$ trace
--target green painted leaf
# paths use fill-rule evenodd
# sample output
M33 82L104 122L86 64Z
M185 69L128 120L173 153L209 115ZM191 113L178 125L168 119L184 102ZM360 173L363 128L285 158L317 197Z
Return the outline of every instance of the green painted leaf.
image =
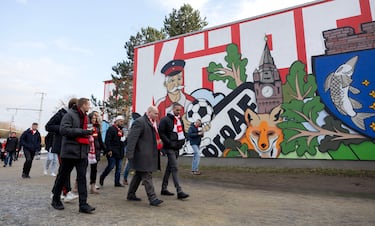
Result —
M303 107L303 114L309 118L315 123L317 118L318 118L320 112L324 109L324 105L321 103L320 98L319 96L316 96L311 99L307 101L306 102Z
M246 67L248 63L248 59L246 58L242 59L242 55L239 51L237 45L233 44L229 44L226 49L227 54L224 58L227 63L226 67L228 69L239 71L239 76L241 81L244 82L247 80ZM207 71L209 74L209 80L212 81L220 81L227 82L227 87L233 90L237 87L235 80L232 76L223 76L222 72L223 66L222 64L217 64L214 62L210 62Z
M300 101L295 99L287 103L283 103L282 105L282 109L283 107L284 111L281 115L287 119L285 120L289 120L299 122L304 122L306 121L303 117L296 113L296 111L298 112L302 112L303 110L304 105L303 101Z
M311 74L308 74L306 78L306 83L304 83L302 87L303 87L302 91L303 93L301 94L307 98L311 97L315 97L316 89L317 91L317 86L315 78L316 77Z

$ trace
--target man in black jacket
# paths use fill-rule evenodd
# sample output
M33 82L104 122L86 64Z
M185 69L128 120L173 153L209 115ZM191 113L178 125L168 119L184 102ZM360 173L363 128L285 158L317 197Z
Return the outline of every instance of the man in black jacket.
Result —
M72 98L71 100L70 98L68 105L68 109L64 108L62 108L56 113L52 116L45 126L46 131L47 131L54 134L53 138L52 149L51 153L55 153L58 155L59 165L59 170L58 170L60 173L61 165L61 160L60 156L62 141L62 136L60 133L60 126L62 119L64 116L68 111L70 109L77 104L78 99L76 98ZM63 193L64 201L67 202L77 198L79 197L77 195L72 193L71 191L70 174L69 174L66 181L64 183L63 189ZM55 187L57 181L56 177L55 182L55 183L52 190L52 194Z
M86 213L92 213L95 209L87 203L86 171L88 163L89 141L89 135L91 135L93 131L88 129L88 120L87 113L90 108L90 101L86 98L80 98L78 101L77 106L75 106L65 114L61 122L60 129L60 133L62 136L61 159L61 168L59 172L53 193L53 199L51 204L55 209L60 210L65 209L60 199L60 196L64 183L75 166L77 173L77 180L79 196L79 212Z
M32 166L32 162L36 153L40 152L41 148L41 138L40 134L38 130L38 123L33 123L31 128L30 128L23 132L23 133L20 138L20 144L23 148L25 159L26 159L23 167L22 178L30 178L29 174Z
M7 155L4 161L4 167L5 167L9 164L10 168L12 166L12 162L17 149L18 149L18 139L16 136L16 132L11 132L10 136L11 137L7 138L5 148L5 152L7 152Z
M169 113L164 117L160 120L159 129L160 137L163 143L163 148L168 158L168 162L163 179L162 186L161 195L172 196L175 195L167 190L169 178L170 174L172 174L173 181L177 192L177 198L182 200L190 196L183 192L181 187L179 183L178 174L178 168L177 159L179 155L179 151L185 143L185 135L184 124L180 116L182 111L182 105L178 103L173 103L172 108L173 114Z
M105 139L106 153L108 164L104 171L101 174L99 182L101 186L103 186L105 177L110 173L116 165L114 184L115 187L125 187L120 182L120 177L121 171L122 161L124 157L124 142L125 138L122 129L124 122L124 116L117 116L114 121L114 124L107 130Z

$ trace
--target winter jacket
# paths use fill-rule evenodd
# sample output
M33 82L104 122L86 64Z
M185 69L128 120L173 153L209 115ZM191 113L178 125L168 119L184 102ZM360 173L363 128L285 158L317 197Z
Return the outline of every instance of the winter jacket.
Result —
M49 132L45 137L45 147L46 151L50 152L53 144L54 133Z
M41 137L39 131L37 131L33 134L32 130L31 129L27 129L27 130L23 132L20 138L20 146L24 147L23 148L23 150L25 150L33 152L39 152L41 149Z
M52 149L52 153L60 154L61 151L62 137L60 133L60 127L61 121L63 117L67 112L68 111L64 108L61 108L56 114L52 116L45 126L46 131L54 133L53 140Z
M8 152L15 152L18 147L19 144L18 139L17 137L11 137L7 138L5 146L5 151Z
M124 142L120 140L122 136L119 136L118 133L118 128L113 125L109 127L106 133L105 141L106 149L107 149L106 152L107 154L110 150L112 153L112 157L119 159L122 159L124 156Z
M61 158L76 159L87 159L89 150L89 144L83 144L78 142L76 138L88 138L88 136L91 132L88 130L84 130L81 126L80 118L79 113L76 107L75 107L67 112L62 119L60 127L60 133L62 136L61 154Z
M100 161L100 157L101 151L106 152L106 147L104 143L103 142L100 127L99 125L95 125L96 131L97 132L93 134L94 139L94 143L96 155L96 160L99 161Z
M126 156L130 160L132 168L137 171L146 172L152 172L157 171L160 167L160 155L157 149L157 144L155 130L149 119L147 115L144 115L134 121L129 132L128 136L128 140Z
M197 134L199 133L198 128L194 125L196 124L192 123L189 128L188 133L188 140L189 140L191 145L198 145L198 147L201 143L201 141L202 135Z
M182 148L185 142L185 140L178 140L178 135L177 133L173 131L174 127L174 120L175 116L172 114L168 113L167 115L160 120L159 129L159 133L160 137L163 142L163 148L166 149L171 149L176 151ZM180 119L182 127L183 127L183 131L185 131L183 121Z

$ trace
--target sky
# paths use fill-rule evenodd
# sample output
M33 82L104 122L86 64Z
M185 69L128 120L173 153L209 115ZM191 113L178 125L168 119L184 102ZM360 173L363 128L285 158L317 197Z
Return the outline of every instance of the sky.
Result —
M99 99L103 98L103 81L111 79L112 67L126 58L124 44L130 36L135 34L143 27L149 26L160 29L163 25L164 18L171 12L173 8L178 9L185 3L189 3L193 8L199 10L202 17L206 17L208 24L207 28L232 22L305 3L312 0L239 0L235 1L227 0L140 0L134 1L115 0L0 0L0 122L11 122L14 127L25 129L30 127L33 122L39 122L41 134L45 135L44 126L49 119L61 106L62 101L66 103L70 97L89 97L93 95ZM39 121L39 110L42 102L42 109L41 116Z

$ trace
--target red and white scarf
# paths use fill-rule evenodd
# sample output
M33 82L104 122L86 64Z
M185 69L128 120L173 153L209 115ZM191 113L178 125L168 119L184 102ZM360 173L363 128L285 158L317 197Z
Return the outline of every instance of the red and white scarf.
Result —
M184 140L185 138L184 132L183 129L180 118L179 116L175 116L174 121L174 127L173 132L176 132L178 136L178 140Z
M153 126L155 133L155 135L157 143L157 149L160 150L162 149L163 145L163 144L158 132L158 129L156 121L152 119L149 116L149 119L151 123Z

